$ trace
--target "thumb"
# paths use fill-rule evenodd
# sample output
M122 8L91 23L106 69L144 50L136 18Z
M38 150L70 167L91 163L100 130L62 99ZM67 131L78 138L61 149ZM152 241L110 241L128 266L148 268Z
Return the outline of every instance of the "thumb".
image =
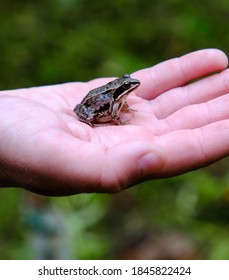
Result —
M139 181L149 178L154 174L162 170L166 164L167 160L164 152L162 148L158 145L147 142L142 142L138 141L129 143L121 144L114 146L109 149L109 158L112 159L111 166L111 172L116 172L116 180L117 184L114 190L114 185L111 191L119 191L133 185ZM105 174L109 177L109 171ZM110 184L106 184L109 186Z

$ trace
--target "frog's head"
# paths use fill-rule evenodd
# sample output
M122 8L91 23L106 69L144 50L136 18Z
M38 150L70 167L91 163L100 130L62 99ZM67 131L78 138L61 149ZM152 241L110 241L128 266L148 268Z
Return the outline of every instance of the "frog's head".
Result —
M131 77L129 74L124 74L123 77L116 80L117 81L117 85L116 89L114 93L114 100L118 100L119 99L125 95L126 95L136 88L140 85L140 81Z

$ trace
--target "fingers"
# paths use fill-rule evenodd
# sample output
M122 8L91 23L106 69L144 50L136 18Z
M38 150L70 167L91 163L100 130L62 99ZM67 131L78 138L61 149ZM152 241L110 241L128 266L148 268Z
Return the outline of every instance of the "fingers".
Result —
M164 92L175 87L182 86L187 83L202 76L207 75L213 72L224 70L227 66L228 60L226 56L222 51L215 49L206 49L187 54L179 58L175 58L165 62L163 62L153 67L135 72L133 76L141 81L141 85L136 92L138 95L146 99L152 99Z
M157 134L161 135L162 134L174 130L189 129L198 128L202 126L223 120L229 120L229 112L228 108L229 100L229 94L225 95L209 101L205 103L191 105L183 108L175 112L166 118L160 121L160 125L158 125L158 129Z
M194 104L198 104L218 97L229 92L229 68L219 73L211 76L197 81L188 85L178 89L174 89L162 94L152 101L153 111L158 118L161 119L166 117L183 107Z
M159 145L164 149L166 156L168 162L164 169L158 172L157 175L159 177L166 177L171 175L175 175L183 173L188 170L191 170L202 167L220 159L229 155L229 120L224 120L197 129L191 130L182 130L175 132L170 133L164 136L157 139L154 143Z
M162 121L167 124L166 129L167 131L172 130L189 129L193 128L197 128L205 125L223 120L229 119L229 112L228 108L229 100L229 94L223 96L205 103L197 104L192 105L184 108L176 112L167 118Z

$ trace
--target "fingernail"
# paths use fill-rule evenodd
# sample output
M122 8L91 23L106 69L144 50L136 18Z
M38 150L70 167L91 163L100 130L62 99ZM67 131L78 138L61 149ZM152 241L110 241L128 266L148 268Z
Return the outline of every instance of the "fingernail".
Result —
M141 171L141 175L143 176L152 174L162 169L165 164L165 160L162 156L157 154L158 153L149 153L145 155L138 160L139 164L139 167Z

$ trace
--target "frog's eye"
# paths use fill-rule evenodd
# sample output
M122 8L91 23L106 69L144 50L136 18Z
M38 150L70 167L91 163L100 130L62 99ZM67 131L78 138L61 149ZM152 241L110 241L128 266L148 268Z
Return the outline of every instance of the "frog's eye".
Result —
M130 78L130 75L128 74L124 74L123 77L125 79Z
M126 82L123 84L123 88L126 89L130 88L131 84L128 82Z

